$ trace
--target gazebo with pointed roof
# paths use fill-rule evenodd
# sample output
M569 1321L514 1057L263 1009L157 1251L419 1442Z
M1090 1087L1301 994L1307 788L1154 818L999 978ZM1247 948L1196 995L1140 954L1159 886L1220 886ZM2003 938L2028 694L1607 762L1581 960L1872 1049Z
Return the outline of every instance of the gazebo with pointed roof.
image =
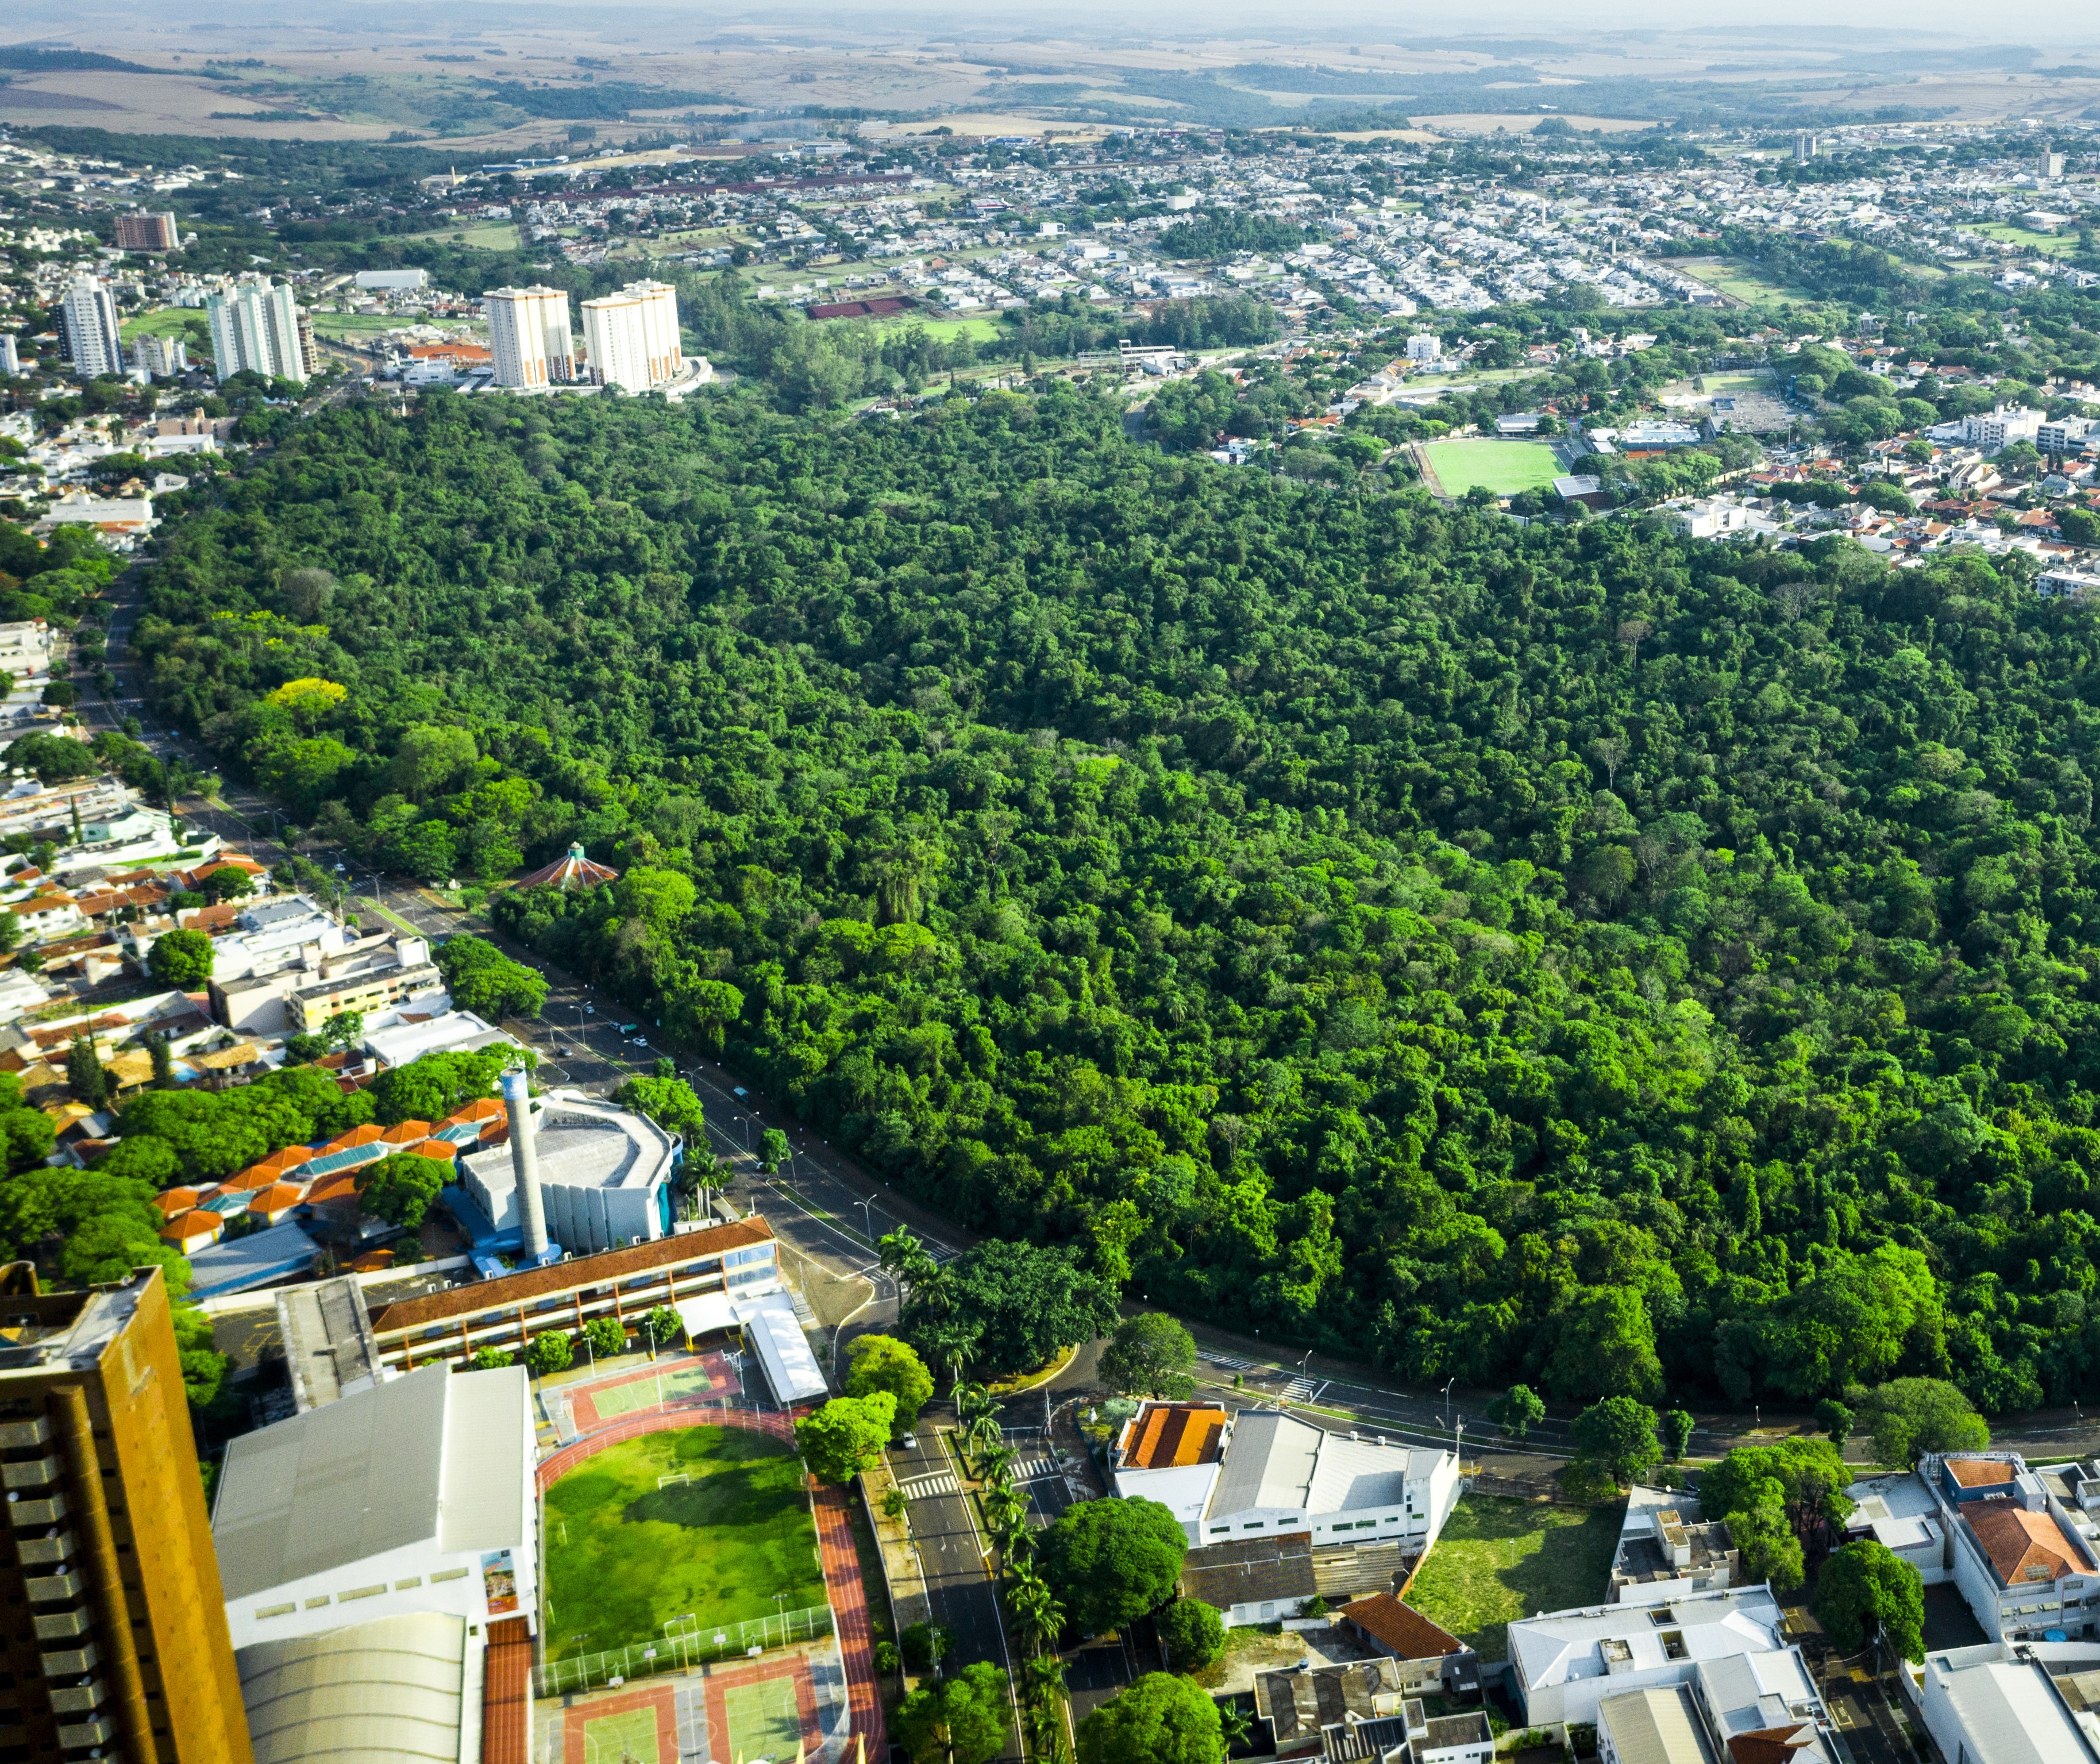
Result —
M566 889L593 887L616 880L620 872L610 867L589 860L580 843L573 843L564 858L521 879L517 885L523 889L549 884Z

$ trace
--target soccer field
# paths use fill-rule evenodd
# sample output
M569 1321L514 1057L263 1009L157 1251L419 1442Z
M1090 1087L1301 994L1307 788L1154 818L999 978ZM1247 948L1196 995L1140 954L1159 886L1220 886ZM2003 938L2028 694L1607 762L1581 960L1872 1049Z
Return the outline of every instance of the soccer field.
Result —
M784 1442L744 1429L701 1427L648 1435L610 1447L556 1482L545 1497L546 1634L549 1660L659 1641L668 1621L690 1615L702 1629L824 1605L826 1598L814 1528L797 1461Z
M1477 484L1499 496L1512 495L1526 489L1546 487L1563 471L1553 447L1543 442L1478 439L1432 442L1423 449L1445 495L1457 498Z

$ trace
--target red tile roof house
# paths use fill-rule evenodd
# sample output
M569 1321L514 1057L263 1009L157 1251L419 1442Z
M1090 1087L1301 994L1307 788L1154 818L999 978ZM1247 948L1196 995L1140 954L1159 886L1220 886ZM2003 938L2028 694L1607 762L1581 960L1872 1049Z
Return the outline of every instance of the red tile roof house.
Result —
M1479 1659L1476 1652L1391 1593L1381 1592L1354 1600L1337 1608L1333 1618L1352 1638L1400 1662L1403 1694L1474 1691L1479 1687Z

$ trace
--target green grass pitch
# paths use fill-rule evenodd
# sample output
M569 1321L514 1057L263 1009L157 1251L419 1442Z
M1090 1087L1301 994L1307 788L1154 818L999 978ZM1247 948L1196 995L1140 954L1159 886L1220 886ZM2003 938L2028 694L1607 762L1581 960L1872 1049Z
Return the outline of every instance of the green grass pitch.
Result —
M782 1677L726 1690L723 1695L733 1757L746 1760L761 1758L783 1760L794 1757L801 1747L801 1724L793 1679Z
M1477 484L1499 496L1509 496L1527 489L1547 487L1564 471L1551 446L1542 442L1469 439L1429 443L1424 449L1446 495L1457 498Z
M743 1429L702 1427L651 1434L608 1448L553 1484L545 1504L547 1656L552 1659L661 1641L665 1621L691 1613L701 1629L823 1605L826 1600L814 1528L797 1461L784 1442ZM660 1487L660 1479L674 1474L690 1479Z
M691 1361L656 1377L590 1391L590 1399L602 1420L609 1420L642 1409L655 1408L660 1397L666 1402L706 1393L710 1387L710 1374L705 1366Z
M623 1764L630 1758L636 1764L662 1764L658 1742L658 1718L653 1707L586 1718L583 1726L586 1764Z

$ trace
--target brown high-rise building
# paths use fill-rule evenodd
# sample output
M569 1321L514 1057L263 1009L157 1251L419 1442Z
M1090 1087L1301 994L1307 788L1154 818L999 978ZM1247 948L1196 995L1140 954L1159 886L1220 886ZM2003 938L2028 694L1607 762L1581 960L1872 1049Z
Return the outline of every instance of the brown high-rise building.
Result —
M125 1285L43 1294L27 1263L0 1268L0 1484L5 1484L6 1538L0 1541L0 1763L104 1758L134 1764L251 1764L252 1755L165 1289L159 1269L143 1269Z
M173 211L120 213L115 218L115 243L120 249L149 252L170 252L181 249L176 218Z

